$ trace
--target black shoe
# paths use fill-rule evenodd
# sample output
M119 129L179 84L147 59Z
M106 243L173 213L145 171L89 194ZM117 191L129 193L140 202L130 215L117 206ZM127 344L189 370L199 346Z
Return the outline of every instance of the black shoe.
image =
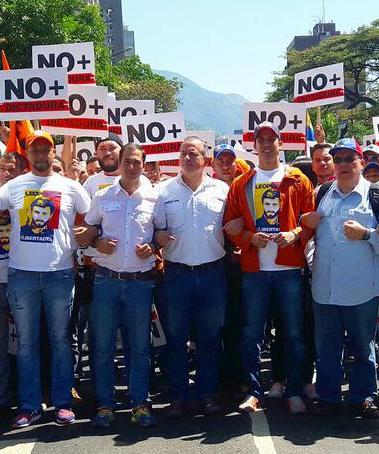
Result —
M187 413L187 407L185 402L180 400L176 400L171 403L167 416L170 418L174 419L182 417L186 415Z
M203 411L204 415L209 415L209 416L217 414L222 413L223 409L221 405L214 399L208 398L209 399L204 399L203 404Z
M309 412L311 415L318 416L327 416L334 415L340 413L341 409L341 405L337 403L333 403L320 400L321 401L315 401L310 408Z
M354 416L359 416L363 418L370 419L379 419L379 409L372 398L367 398L365 401L360 404L352 404L351 409L352 407L352 412Z

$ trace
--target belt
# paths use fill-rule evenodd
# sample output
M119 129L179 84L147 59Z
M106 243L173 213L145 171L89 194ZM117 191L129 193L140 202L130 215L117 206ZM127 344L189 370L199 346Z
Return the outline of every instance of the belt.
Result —
M100 274L106 276L110 278L124 281L152 280L156 280L156 273L154 269L144 272L117 272L101 266L97 265L95 270Z
M165 266L171 267L175 267L187 270L189 271L202 270L209 268L222 263L224 262L224 257L222 257L222 258L215 261L209 262L203 264L195 265L192 266L177 262L172 262L165 260Z

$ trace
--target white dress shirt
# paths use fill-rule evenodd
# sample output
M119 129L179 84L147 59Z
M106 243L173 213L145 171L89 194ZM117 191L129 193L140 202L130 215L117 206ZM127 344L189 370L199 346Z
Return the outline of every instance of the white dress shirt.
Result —
M175 240L170 242L163 250L163 257L169 261L194 266L219 260L225 255L224 244L224 237L222 229L222 222L229 186L223 182L205 175L202 184L194 191L187 186L180 175L176 177L158 184L159 197L163 204L165 213L167 229L175 236Z
M123 189L117 179L113 185L97 192L92 200L90 209L85 218L86 223L90 225L101 225L103 238L117 239L117 245L113 254L109 255L96 251L92 258L95 263L117 272L143 272L153 269L155 262L155 254L144 260L139 258L136 253L136 245L149 243L153 240L154 227L161 229L165 227L165 220L163 208L158 199L156 191L151 186L142 183L136 191L130 195Z

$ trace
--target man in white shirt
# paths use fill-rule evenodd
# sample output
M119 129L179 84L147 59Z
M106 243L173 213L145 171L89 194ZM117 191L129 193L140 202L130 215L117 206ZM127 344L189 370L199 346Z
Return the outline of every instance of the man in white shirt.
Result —
M73 378L72 357L69 332L70 309L73 286L72 255L75 245L72 230L76 213L87 213L90 202L88 195L79 184L53 172L52 167L54 156L54 143L50 134L42 131L35 131L27 140L27 156L31 171L8 182L0 190L0 210L9 210L12 224L8 276L8 292L9 302L16 325L18 337L17 359L19 376L18 388L19 394L19 411L13 422L12 427L17 428L28 426L41 417L40 354L40 339L39 330L42 305L45 312L49 336L52 359L51 364L51 397L56 410L56 419L59 424L66 424L74 422L75 416L70 407Z
M166 231L157 233L156 239L163 247L163 256L165 260L165 271L162 292L162 304L164 328L167 339L169 376L172 398L169 417L179 417L186 413L189 398L187 349L186 344L189 338L190 326L194 325L197 356L197 366L196 385L198 394L207 415L221 410L215 399L218 386L218 371L220 348L220 332L223 325L226 299L226 285L223 258L225 254L222 221L228 189L224 182L209 177L204 173L206 147L199 137L191 136L183 141L180 151L180 164L181 172L177 177L158 184L160 198L164 204L166 219Z
M98 411L93 421L94 426L107 427L115 418L113 411L116 403L114 396L114 375L113 360L117 329L119 325L125 329L127 339L130 370L130 390L132 402L132 422L147 427L157 424L147 405L150 370L150 332L152 295L155 279L155 247L153 243L154 228L162 229L165 225L164 211L159 205L157 195L151 185L144 185L141 180L145 156L144 151L138 145L128 144L120 152L120 168L121 178L111 186L98 192L92 200L91 207L85 218L86 225L101 226L102 233L96 244L98 253L93 256L93 260L97 265L94 281L93 301L90 306L90 320L96 395L98 403Z

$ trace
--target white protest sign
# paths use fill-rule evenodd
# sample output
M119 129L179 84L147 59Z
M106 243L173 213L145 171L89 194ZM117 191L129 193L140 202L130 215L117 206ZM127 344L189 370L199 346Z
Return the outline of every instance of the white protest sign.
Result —
M210 130L187 130L187 135L200 137L199 138L207 144L207 151L206 155L208 156L212 156L212 153L215 146L215 132Z
M187 136L184 121L184 116L182 112L169 112L150 115L129 116L121 119L122 135L125 142L132 142L140 144L144 149L149 158L149 162L164 159L178 159L180 146L183 140Z
M107 120L108 116L107 107L107 87L84 85L69 85L69 95L70 113L69 118L63 119L41 120L41 129L52 133L50 134L92 137L104 137L108 132L108 125Z
M153 347L160 347L166 345L166 340L165 336L159 317L155 304L153 304L152 307L152 318L151 327L152 339Z
M373 122L373 126L375 137L376 143L379 143L379 117L374 117L372 118Z
M294 81L294 97L293 102L298 103L307 103L307 107L311 107L343 102L344 100L344 74L343 63L339 63L326 66L315 68L295 74Z
M67 73L65 69L60 68L35 70L33 69L24 69L4 71L0 71L0 120L13 120L40 119L52 116L56 118L64 118L69 116L69 107Z
M76 142L76 158L80 161L88 161L88 159L95 155L95 145L93 141L85 141L83 142ZM58 156L61 156L62 154L63 145L56 145L56 152Z
M107 99L108 101L108 119L109 131L117 134L121 136L121 118L131 115L135 116L138 115L154 114L155 110L155 100L117 100L112 96L108 95Z
M68 80L69 84L95 84L95 62L94 47L92 42L84 42L82 43L48 45L40 45L32 47L32 60L33 68L57 68L61 67L66 69L68 74Z
M282 103L268 103L248 103L244 105L243 132L243 145L245 149L249 150L254 148L254 131L255 127L264 121L269 121L277 126L281 133L281 140L283 143L283 150L305 150L306 144L306 108L305 104Z

